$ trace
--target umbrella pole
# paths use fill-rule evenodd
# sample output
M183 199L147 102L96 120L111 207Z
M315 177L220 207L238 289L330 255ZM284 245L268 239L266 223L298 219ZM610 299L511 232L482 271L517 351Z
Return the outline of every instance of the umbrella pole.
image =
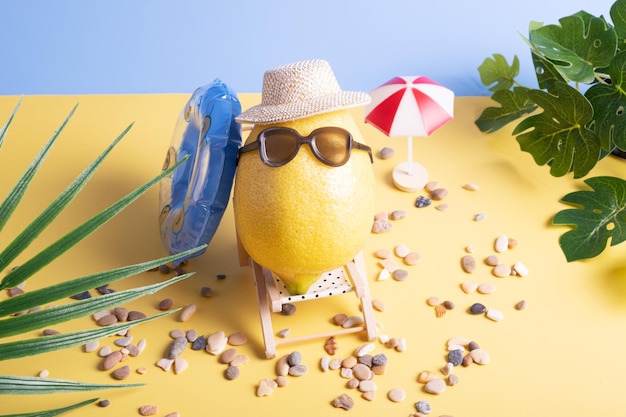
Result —
M412 145L412 136L408 136L408 170L407 174L412 177L414 173L412 157L413 152Z

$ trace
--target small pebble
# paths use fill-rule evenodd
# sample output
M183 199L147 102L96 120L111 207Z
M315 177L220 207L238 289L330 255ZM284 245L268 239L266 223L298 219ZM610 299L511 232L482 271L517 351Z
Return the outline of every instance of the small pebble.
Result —
M386 310L386 306L384 302L378 299L374 299L373 301L372 299L372 305L374 309L378 311L383 312Z
M275 371L278 376L284 376L288 375L289 370L290 366L288 362L289 355L283 355L276 361L275 366Z
M224 372L224 377L228 380L233 380L237 378L240 374L240 371L238 367L234 366L228 366Z
M118 318L114 315L112 314L108 314L108 315L101 317L96 323L100 326L108 326L112 324L114 324L118 322Z
M208 298L212 297L213 293L212 288L207 286L203 286L200 292L202 297Z
M375 220L372 227L371 232L376 234L388 232L392 228L392 224L386 219L381 219L379 220Z
M289 369L288 374L292 376L296 376L297 377L306 374L307 370L307 369L306 365L302 364L297 364L299 365L291 366Z
M391 277L391 273L388 269L384 268L382 269L381 269L377 277L377 280L380 281L386 280L390 278Z
M481 365L485 365L490 363L490 357L486 352L481 349L475 349L470 352L470 354L473 360L473 362Z
M69 297L76 300L83 300L91 298L91 293L90 295L89 291L85 291L71 296Z
M289 381L287 377L285 376L280 376L276 377L274 381L275 381L278 387L284 387L288 385Z
M462 364L460 364L464 367L468 367L469 366L473 363L473 359L471 356L471 354L467 353L463 358Z
M173 368L176 375L180 374L187 369L189 365L187 360L181 357L177 357L174 361Z
M351 410L354 406L354 401L350 396L346 394L343 394L338 397L332 400L331 404L336 408L340 408L346 410Z
M527 304L525 300L520 300L522 301L517 302L514 307L517 310L524 310L526 308L526 304Z
M435 206L435 210L436 209L439 211L446 211L448 208L449 207L448 204L443 203Z
M477 342L473 341L471 341L468 345L468 350L471 351L480 348L480 347Z
M402 338L398 338L398 341L396 347L395 345L395 350L399 352L403 352L407 350L407 344L406 339L401 337Z
M99 350L98 355L98 356L103 357L105 357L109 355L112 351L111 347L109 346L104 346Z
M349 316L348 318L342 325L343 328L349 328L362 325L364 322L364 317L362 316Z
M403 244L398 244L394 249L394 251L395 255L401 258L403 258L407 256L410 252L410 251L407 246Z
M276 382L273 381L268 379L262 379L259 383L258 387L257 388L256 394L258 397L267 396L271 395L277 386Z
M389 259L383 259L379 261L379 263L382 267L390 272L393 272L398 268L396 263L391 259L387 258Z
M375 213L374 220L379 220L388 219L388 213L384 211L383 211L376 214Z
M439 378L433 378L425 384L424 389L427 392L431 394L437 395L441 394L445 391L446 385L445 381Z
M180 329L174 329L169 332L169 336L173 339L182 338L180 337L185 337L186 334L184 330Z
M434 200L440 200L444 199L447 195L448 194L448 190L444 188L436 188L430 192L431 199Z
M166 354L167 359L174 359L178 357L185 349L187 345L188 341L184 335L173 340L168 347Z
M148 372L147 368L143 367L138 367L136 370L137 373L141 375L143 375L147 373Z
M431 204L431 200L427 197L423 196L419 196L416 200L415 205L417 208L421 208L429 206Z
M388 359L387 356L383 353L379 353L381 354L377 354L372 357L372 366L380 366L384 365L388 363Z
M206 336L202 335L201 335L194 340L191 347L192 350L197 351L204 350L206 347Z
M484 220L486 217L487 216L483 213L478 213L473 216L473 220L477 222L480 221Z
M517 239L511 238L509 238L508 241L508 249L514 249L518 244L518 243Z
M463 188L466 190L471 191L475 191L479 190L479 186L473 183L468 183L463 186Z
M113 371L111 374L112 377L117 380L123 380L127 378L130 374L130 368L127 364Z
M472 255L468 254L461 258L461 265L463 270L467 273L471 273L475 272L476 268L476 263L475 259Z
M113 313L118 319L118 321L122 322L127 321L129 312L126 308L121 307L118 307L114 308Z
M500 264L500 260L498 256L494 254L488 256L484 259L484 263L487 265L492 266L496 266Z
M392 278L397 281L403 281L407 279L409 275L408 271L403 269L398 269L392 272Z
M469 311L472 314L476 315L485 313L487 310L487 309L483 304L479 303L475 303L470 306Z
M386 259L390 258L392 254L390 250L382 248L375 251L374 256L378 258L379 259Z
M49 376L49 370L45 369L44 369L39 372L38 376L42 378L45 378Z
M218 274L217 273L216 278L221 280L226 278L226 274Z
M240 332L238 332L231 334L228 338L228 343L233 346L239 346L243 345L247 343L247 338L244 334Z
M225 350L221 353L221 354L219 358L219 362L225 364L230 364L233 359L238 355L237 350L234 348L230 348Z
M120 338L115 340L114 343L116 346L121 347L125 347L129 345L130 344L132 340L132 336L128 336L126 337Z
M445 376L447 376L451 374L454 366L451 362L449 362L441 369L441 373Z
M389 218L392 220L400 220L405 218L407 213L406 212L405 210L395 210L390 213Z
M168 274L171 272L171 268L166 264L162 265L161 264L158 268L159 272L160 272L163 274Z
M290 328L286 328L277 332L277 336L281 338L285 338L290 334L291 330Z
M161 358L156 362L156 366L160 368L164 371L169 371L174 362L174 359L165 358Z
M368 380L372 378L372 372L370 368L366 365L361 363L357 363L352 369L353 377L359 380L359 381Z
M495 292L495 286L491 283L485 283L478 285L477 289L478 293L486 295L487 294L491 294Z
M198 334L197 333L194 329L189 329L185 334L185 338L186 338L188 342L192 343L198 338Z
M95 404L100 407L108 407L110 405L110 401L108 399L104 399L99 401Z
M429 192L429 193L438 188L439 188L439 182L435 181L429 181L425 184L424 189Z
M455 336L457 337L453 337L448 340L447 343L448 346L453 345L459 345L463 346L468 344L469 342L470 344L470 340L466 338Z
M173 300L170 298L166 298L162 300L161 300L158 305L158 309L162 311L166 311L172 308L173 304Z
M496 252L500 253L505 252L508 248L508 244L509 240L507 236L503 235L499 235L496 239L494 243L494 248Z
M361 357L371 352L375 349L375 344L373 343L366 343L361 345L356 349L354 353L356 357Z
M143 416L147 416L156 415L158 412L158 407L155 405L144 405L139 408L139 414Z
M395 402L399 402L403 401L406 397L406 395L405 391L401 388L393 388L388 392L387 396L390 401Z
M448 353L447 357L447 361L453 365L453 366L457 366L461 364L463 359L463 351L459 350L453 350Z
M282 305L281 315L290 316L296 313L296 307L294 304L290 303L286 303Z
M519 262L515 262L512 268L512 273L513 273L517 276L524 277L528 275L529 271L528 269L522 262L518 261Z
M288 362L290 366L295 366L301 364L302 361L302 357L301 353L297 351L293 351L288 355L287 362Z
M431 406L428 401L418 401L415 405L418 412L425 414L428 414L432 412L432 410Z
M330 355L334 355L336 353L338 346L338 344L334 336L330 336L326 341L324 346L324 350Z
M207 338L207 345L205 350L213 355L217 355L221 353L224 349L228 341L228 338L222 330L210 334Z
M102 369L107 370L109 370L116 366L121 360L122 358L122 353L119 351L114 351L105 357L102 363Z
M341 363L341 366L344 368L350 369L354 367L358 362L358 361L357 357L351 355L343 359Z
M452 386L457 385L459 381L459 377L455 374L449 374L447 378L447 384L448 386Z
M377 387L376 383L372 380L361 380L359 383L358 390L361 392L371 392L376 391Z
M429 297L426 301L427 305L431 306L435 306L440 304L440 298L438 297L432 296L434 297Z
M384 160L385 160L390 158L394 156L395 152L395 151L393 148L389 147L384 147L380 150L379 157Z
M486 313L486 317L493 321L497 322L502 320L504 316L502 312L498 310L492 309L488 309Z
M442 304L443 307L448 310L452 310L455 308L455 304L451 301L447 300L445 300Z
M333 316L332 320L333 324L340 326L341 326L347 321L348 317L346 314L340 313Z
M447 310L444 306L440 305L436 305L434 308L436 317L441 318L439 317L443 317L447 312Z
M461 284L461 288L467 295L476 291L478 287L478 283L464 282Z
M434 371L423 371L418 374L417 381L421 383L426 383L434 378L435 378L436 374Z
M94 340L85 344L84 347L85 352L90 353L88 352L93 352L98 349L99 345L99 341L98 340Z
M129 321L133 321L137 320L144 319L147 317L145 313L138 311L130 311L127 319Z
M421 254L417 252L409 252L403 259L404 263L410 266L415 265L421 262L422 258Z
M499 264L493 268L492 273L495 276L501 278L505 277L510 276L512 272L512 268L509 265L505 264Z
M190 304L186 306L181 310L179 318L181 322L185 322L191 319L195 313L198 307L194 304Z
M320 363L320 368L323 370L321 371L327 372L329 369L330 357L327 355L325 355L321 358Z

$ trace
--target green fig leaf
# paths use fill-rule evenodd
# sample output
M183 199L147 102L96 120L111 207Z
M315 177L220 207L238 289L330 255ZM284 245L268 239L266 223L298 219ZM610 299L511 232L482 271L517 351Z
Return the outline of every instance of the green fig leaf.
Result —
M528 94L529 89L524 87L516 87L512 90L498 90L492 95L492 99L501 105L500 107L489 107L485 108L475 123L481 131L491 133L496 131L513 121L530 112L534 111L538 107L528 98Z
M486 86L492 86L488 89L493 92L501 90L509 90L515 83L515 78L519 73L519 59L515 55L510 66L502 54L493 54L493 58L486 58L478 68L481 80L482 83Z
M626 0L617 0L612 6L610 10L610 14L613 25L618 37L622 39L626 38Z
M561 75L552 63L544 57L533 52L531 52L533 64L535 69L535 72L538 83L539 89L549 90L553 86L556 81L560 81L565 82L564 78Z
M560 246L565 255L568 262L595 257L603 251L610 238L610 246L614 246L626 240L626 181L615 177L604 176L588 178L585 182L592 190L575 191L563 197L561 201L578 207L559 211L553 218L553 225L569 225L575 227L562 235L559 240Z
M573 15L561 18L560 25L549 25L536 28L530 30L529 42L534 53L544 57L552 62L559 73L567 80L589 84L595 80L595 68L600 68L608 66L617 49L617 35L613 27L609 25L603 17L596 17L581 11Z
M593 125L593 129L599 136L602 149L609 152L616 146L622 150L626 150L626 50L617 54L610 64L608 69L611 81L611 84L595 84L584 94L594 108Z
M530 116L520 122L513 132L522 150L530 153L538 165L550 164L550 173L554 176L562 176L572 171L575 178L583 177L594 167L600 157L600 147L599 140L595 132L585 127L593 117L593 109L585 97L574 88L563 82L555 82L553 87L548 93L541 90L529 90L528 94L530 99L543 109L541 113Z

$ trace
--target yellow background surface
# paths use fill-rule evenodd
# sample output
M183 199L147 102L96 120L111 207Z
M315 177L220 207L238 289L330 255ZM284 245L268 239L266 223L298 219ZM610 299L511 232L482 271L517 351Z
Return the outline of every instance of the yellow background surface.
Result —
M147 384L140 388L42 396L6 396L0 399L0 413L14 413L59 407L96 396L112 401L107 409L91 405L67 415L134 416L143 404L157 404L160 417L177 410L183 417L204 415L325 416L345 414L329 404L343 392L355 398L352 416L409 416L418 400L430 401L433 416L488 417L592 415L623 416L626 411L624 346L626 325L626 245L610 248L594 260L567 264L557 239L568 228L551 226L551 217L564 206L558 200L567 193L585 186L581 181L550 177L547 167L537 167L529 154L521 152L509 129L488 136L479 132L473 122L490 102L488 98L457 97L454 120L427 138L414 138L414 159L427 167L431 179L448 189L447 211L413 207L418 194L399 191L391 183L391 169L407 158L405 138L389 138L362 122L364 109L353 110L368 144L377 152L386 145L397 149L394 158L375 161L377 211L407 210L407 218L395 221L389 233L370 235L364 253L372 297L386 303L386 311L376 313L381 333L407 339L407 352L397 352L377 342L375 353L385 353L390 361L385 375L376 376L377 396L372 402L361 398L358 391L349 389L337 371L322 372L318 363L324 354L323 339L279 347L278 356L298 349L309 371L265 398L254 395L260 379L275 377L273 360L264 359L258 310L251 270L238 265L232 207L228 208L206 254L192 261L186 269L197 275L124 307L156 314L158 301L170 296L178 308L195 302L199 309L191 320L183 323L174 315L133 328L134 341L146 337L148 344L142 355L125 362L133 369L147 367L145 376L133 372L126 382ZM5 245L132 121L135 125L102 166L78 198L16 263L31 255L161 171L176 119L188 95L114 96L26 96L0 152L0 196L5 194L74 105L80 103L75 115L59 139L17 211L0 235L0 247ZM124 212L27 282L25 290L102 270L164 256L158 233L158 187L153 188ZM250 341L237 350L251 358L235 381L223 378L225 366L209 353L187 349L182 355L191 365L179 376L154 366L169 344L170 329L195 329L199 334L244 332ZM0 362L0 374L34 375L47 368L51 377L114 384L108 372L99 370L101 358L78 347L30 358ZM474 340L492 357L489 365L454 368L460 382L437 397L424 392L416 377L423 370L439 371L446 363L446 341L455 335ZM358 314L356 299L351 294L298 304L294 316L274 315L274 330L289 328L293 337L313 331L333 329L330 320L335 313ZM372 254L379 248L391 249L401 243L423 255L422 263L409 267L407 281L376 281L380 267ZM495 278L481 259L493 253L493 241L502 233L519 241L519 246L499 256L504 263L524 262L530 272L527 277ZM117 289L154 283L167 277L151 271L110 286ZM504 312L500 323L466 313L475 301ZM360 333L339 337L337 357L347 357L364 341ZM433 295L454 302L457 307L438 319L425 300ZM592 175L624 175L624 161L612 159L601 162ZM462 282L493 283L497 290L491 295L466 294L459 289ZM461 271L460 260L469 244L480 263L472 276ZM0 118L4 123L17 101L17 97L0 97ZM54 327L62 331L96 326L90 317ZM397 386L406 390L407 398L398 404L388 400L386 393ZM243 109L259 102L259 94L241 94ZM199 292L204 285L213 288L213 298L203 298ZM461 188L468 182L481 186L475 193ZM525 311L513 309L520 299L528 301ZM472 220L479 213L486 215L483 221ZM113 346L113 337L100 342Z

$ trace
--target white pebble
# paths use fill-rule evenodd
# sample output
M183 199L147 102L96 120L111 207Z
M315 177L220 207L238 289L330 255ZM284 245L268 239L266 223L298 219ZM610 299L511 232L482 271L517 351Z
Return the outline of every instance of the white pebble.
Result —
M112 351L111 347L109 346L104 346L99 350L98 355L98 356L103 357L105 357L109 355Z
M398 343L395 348L397 352L403 352L407 350L407 346L406 339L404 338L398 338Z
M429 380L424 387L424 390L429 393L434 394L436 395L441 394L445 391L446 385L445 381L441 379L437 378L432 378L434 379Z
M95 313L93 313L92 318L95 320L93 321L97 321L101 318L107 316L111 314L111 312L107 310L103 310Z
M367 343L360 346L356 349L354 353L356 357L361 357L369 353L375 349L375 344L373 343Z
M475 191L479 190L479 186L476 184L472 183L468 183L463 186L463 188L466 190L471 191Z
M478 283L464 282L461 284L461 288L467 295L476 291L478 287Z
M486 313L486 317L493 321L501 321L503 318L504 317L502 312L498 310L492 309L488 309Z
M145 338L141 338L143 339L140 339L137 345L138 350L139 354L142 353L145 348L147 344L147 342Z
M451 338L447 341L448 346L453 345L459 345L463 347L468 345L470 342L470 340L466 338L457 336Z
M49 376L49 371L46 369L44 369L40 371L38 375L40 377L45 378Z
M388 395L389 400L393 402L399 402L403 401L406 397L406 395L405 391L401 388L394 388L389 391L387 397Z
M477 291L481 294L492 294L494 291L495 293L495 286L491 283L483 283L478 286Z
M512 271L512 269L509 265L505 264L499 264L494 267L492 271L493 275L500 278L503 278L511 275Z
M99 342L98 340L94 340L85 344L84 347L85 352L94 352L99 346Z
M473 218L474 221L481 221L485 219L486 217L486 215L482 213L477 213L479 214L475 214Z
M379 342L383 344L387 342L389 340L390 336L386 334L379 334L378 337Z
M379 273L377 279L379 281L381 281L389 279L391 276L391 274L389 270L385 268L382 268Z
M321 359L320 364L321 369L325 372L329 370L330 359L328 355L324 355Z
M403 244L399 244L394 248L394 252L398 257L403 258L407 256L410 252L409 248L405 245Z
M524 277L528 275L529 271L528 269L522 262L518 261L519 262L515 262L512 268L512 269L516 276Z
M490 357L486 352L479 348L475 349L470 352L470 356L472 357L474 363L476 363L480 365L485 365L490 363Z
M177 357L174 361L174 372L175 374L179 374L181 373L188 368L189 365L187 360L181 357Z
M165 358L161 358L156 362L156 366L160 368L165 371L169 371L174 362L174 359Z
M290 328L286 328L281 330L276 334L281 338L284 338L288 336L290 333Z
M342 325L343 328L349 328L361 325L364 323L364 318L361 316L350 316Z
M456 350L465 351L465 346L458 344L449 343L447 347L448 352L449 351L453 351Z
M496 238L494 245L494 248L496 252L500 253L504 252L508 249L509 241L508 237L505 235L501 235Z

